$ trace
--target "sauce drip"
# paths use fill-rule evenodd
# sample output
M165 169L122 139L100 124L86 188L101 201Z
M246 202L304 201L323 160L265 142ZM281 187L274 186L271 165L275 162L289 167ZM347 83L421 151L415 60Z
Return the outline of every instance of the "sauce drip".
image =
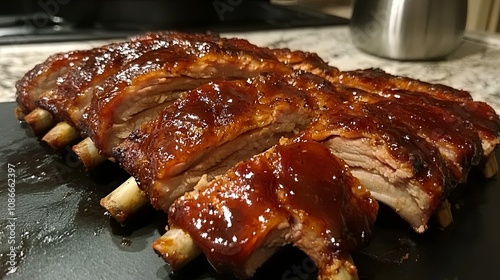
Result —
M172 226L181 228L188 232L205 253L211 264L220 271L233 271L243 274L245 263L256 249L263 245L273 231L286 229L275 241L279 244L295 243L307 253L307 248L303 246L303 239L314 236L315 246L319 245L321 254L312 259L320 260L323 255L331 258L360 248L367 245L377 210L377 203L369 197L368 193L350 173L343 162L332 155L323 145L313 142L303 142L276 147L247 161L239 163L223 176L209 183L201 190L192 192L178 200L170 209L170 222Z

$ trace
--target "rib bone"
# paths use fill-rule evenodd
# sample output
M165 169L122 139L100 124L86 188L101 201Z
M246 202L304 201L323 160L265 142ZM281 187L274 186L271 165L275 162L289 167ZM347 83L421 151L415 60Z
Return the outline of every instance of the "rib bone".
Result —
M160 254L165 261L168 262L173 270L178 270L202 253L201 249L196 245L190 235L181 229L175 228L171 228L162 236L156 240L153 244L153 249L159 254Z
M495 153L491 153L486 160L483 169L483 175L487 178L491 178L495 176L498 172L499 169L496 156Z
M182 268L202 253L201 249L194 243L194 241L190 235L181 229L175 228L171 228L153 243L153 248L171 267L174 271ZM357 272L351 257L349 256L343 264L339 267L335 276L335 277L330 280L358 280ZM265 261L270 258L273 254L267 254L260 260Z
M87 170L90 170L106 160L108 159L101 155L98 150L95 146L93 141L88 137L83 140L77 144L72 147L72 149L79 158Z
M448 200L444 200L446 201L443 201L435 214L435 216L441 228L445 228L450 225L453 221L453 218L451 210L451 206Z
M35 134L35 135L39 135L47 131L52 127L53 127L55 123L50 112L46 110L40 108L36 108L28 114L23 117L26 122L30 127Z
M100 203L119 223L124 223L127 218L133 213L144 206L149 202L148 198L144 195L138 187L136 182L134 178L130 177L127 181L120 186L107 196L101 199Z
M79 138L79 133L72 126L65 122L60 122L47 133L41 140L45 142L55 150L57 151L61 150L70 143Z

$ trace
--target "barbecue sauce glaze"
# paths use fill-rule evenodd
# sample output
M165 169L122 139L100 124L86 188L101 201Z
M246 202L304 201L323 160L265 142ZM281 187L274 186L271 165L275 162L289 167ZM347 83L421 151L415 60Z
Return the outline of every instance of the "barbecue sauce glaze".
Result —
M245 274L245 264L251 255L261 246L281 246L290 242L307 252L313 251L311 257L319 267L330 264L337 258L345 258L348 253L367 245L370 237L378 206L376 202L370 198L369 194L349 172L344 162L333 156L322 144L311 142L303 142L278 147L237 165L227 173L199 189L179 199L170 209L169 221L171 226L183 229L188 232L205 253L211 264L219 271L232 271L241 276ZM274 245L267 244L266 238L274 231L282 230L284 233L275 238Z

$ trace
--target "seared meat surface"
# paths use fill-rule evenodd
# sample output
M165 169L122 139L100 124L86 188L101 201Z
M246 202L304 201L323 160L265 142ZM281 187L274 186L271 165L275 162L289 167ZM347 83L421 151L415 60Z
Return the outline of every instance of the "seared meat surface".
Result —
M445 85L429 83L407 77L391 75L379 69L367 69L351 71L340 71L335 67L329 65L315 54L298 51L291 51L287 49L278 49L273 51L277 58L294 69L310 72L322 77L334 84L340 84L350 88L354 91L358 90L379 95L379 96L393 100L398 99L397 103L427 104L436 107L441 107L444 111L446 121L454 120L452 126L456 128L465 124L468 129L472 128L481 140L484 157L488 157L500 142L500 119L494 110L487 104L483 102L473 101L468 91L458 90ZM369 102L373 97L366 98L366 93L364 98L355 97L357 101Z
M265 250L273 252L278 248L290 243L304 251L316 264L319 270L317 279L334 279L339 268L346 262L349 253L368 245L377 210L377 204L359 182L345 167L345 163L331 154L323 145L313 142L301 142L284 145L279 145L236 165L223 175L210 182L201 183L192 191L179 198L169 210L169 224L173 227L182 229L188 232L205 253L211 264L218 270L231 272L242 278L250 277L259 265L266 259L261 256L257 260L255 256Z
M293 87L283 75L269 74L245 81L229 81L207 84L188 92L185 96L164 109L157 118L146 123L115 149L114 155L124 169L133 175L138 181L141 187L149 196L153 205L159 209L168 209L173 200L192 188L203 173L218 174L220 165L228 168L237 162L247 158L276 144L281 136L289 136L305 127L310 121L313 111L308 104L306 94ZM224 163L225 160L230 160L231 164Z
M365 173L357 173L353 171L361 169L367 173L380 179L376 180L362 176L358 177L372 193L375 198L385 203L394 209L418 231L425 231L428 219L439 204L446 190L453 184L443 160L438 150L424 139L419 137L403 126L394 126L382 115L372 115L373 111L364 104L358 104L338 107L322 112L309 127L302 132L298 137L306 140L323 142L336 155L345 160L352 169L354 176L365 175ZM384 185L380 186L381 181Z
M74 51L72 52L55 54L50 57L44 62L37 65L20 79L16 84L17 91L16 96L17 102L20 106L23 112L26 114L38 107L36 103L42 94L53 89L57 86L59 78L65 76L70 70L74 68L87 58L93 51Z
M92 99L95 90L108 78L116 74L122 66L133 61L152 49L158 49L165 45L159 40L158 34L146 34L127 41L109 44L89 50L83 58L81 62L59 77L56 86L44 92L36 102L37 105L51 112L59 118L67 122L76 127L81 125L83 111Z
M274 58L267 49L259 48L243 40L233 39L227 39L211 36L190 36L180 39L167 33L165 41L171 41L177 43L164 49L150 51L125 66L115 75L104 82L98 90L94 92L94 97L84 114L83 129L94 141L97 147L106 153L111 155L111 149L125 139L131 131L152 118L156 117L163 107L179 97L185 91L213 81L244 79L256 76L261 73L288 73L289 69Z
M19 96L26 96L27 103L35 103L42 108L51 112L57 119L65 121L78 129L82 136L89 136L104 155L110 156L112 148L121 142L133 130L148 120L155 117L161 109L179 97L185 91L211 81L244 79L268 72L285 74L289 72L289 68L278 61L268 49L257 47L244 40L222 38L213 34L190 34L174 32L156 32L134 37L127 41L107 45L84 52L79 56L78 64L74 63L71 55L57 57L61 63L73 63L71 69L62 69L54 73L53 68L60 67L50 59L32 71L52 76L53 83L34 89L32 74L28 74L23 80L32 82L20 87ZM20 81L20 85L27 84Z
M344 85L391 98L398 98L402 95L405 95L405 99L397 102L404 103L411 97L413 103L422 103L440 107L444 110L449 117L458 120L452 126L456 127L463 123L475 130L481 139L484 156L490 155L495 147L500 143L500 120L498 115L490 106L483 102L473 101L469 93L465 91L452 88L444 85L432 84L405 77L394 76L386 73L379 69L365 69L367 70L348 71L340 73L337 79L331 81L340 83Z
M408 116L403 120L404 114L395 119L391 117L392 106L382 107L376 100L388 101L376 95L364 93L373 99L371 103L359 99L361 92L341 85L334 85L319 77L307 73L298 75L303 78L292 82L295 87L309 96L310 105L314 110L314 118L310 125L301 131L296 137L298 139L321 142L329 148L333 154L345 160L352 169L355 176L359 175L362 182L371 191L375 198L387 204L394 209L418 231L424 231L428 220L447 192L457 182L450 174L445 161L435 144L419 136L415 130L415 122ZM413 125L408 126L404 121L409 121ZM362 169L365 173L355 172ZM415 104L406 104L410 107Z
M478 132L470 124L467 119L463 119L446 109L443 105L447 102L423 96L418 93L401 90L386 91L383 96L372 94L356 89L356 95L349 94L355 89L348 89L348 94L352 99L366 103L365 107L369 115L376 116L384 116L392 127L405 127L418 136L425 139L430 143L437 147L443 158L447 161L448 167L451 173L457 181L461 181L468 173L472 165L477 165L483 155L483 151Z
M292 51L289 49L272 49L273 53L279 61L283 63L293 69L311 73L324 78L331 81L337 80L341 72L335 67L329 65L324 61L318 55L314 53L299 51Z
M404 136L422 142L417 149L411 148L403 158L414 158L418 161L423 157L412 154L426 154L439 152L437 165L441 167L433 171L434 174L441 174L444 179L436 184L442 187L434 193L418 191L422 189L422 183L415 179L415 169L405 172L398 170L397 165L384 163L388 161L394 163L394 155L387 154L387 148L381 148L379 141L368 141L358 137L351 139L340 137L326 141L334 153L347 161L353 170L353 174L359 177L376 198L393 208L419 232L425 231L429 217L440 202L458 182L464 182L471 167L479 164L489 157L500 142L500 118L489 105L482 102L473 101L468 92L437 84L432 84L406 77L390 75L379 69L371 69L351 71L341 71L329 65L313 54L283 50L274 50L279 60L296 69L312 72L328 80L336 87L335 91L348 103L353 106L343 110L335 104L325 108L333 108L331 117L336 120L336 114L340 113L354 123L358 122L357 118L374 118L372 127L385 127L372 137L386 139L384 128L402 135L390 138L394 140ZM390 142L386 145L400 146L401 141ZM318 81L318 85L324 92L325 84ZM434 165L424 162L417 164L427 167ZM357 127L354 131L363 132L364 127ZM354 113L355 108L362 108L361 113ZM316 128L321 132L324 127Z
M347 71L340 73L335 82L361 89L370 92L377 92L381 93L386 90L397 89L415 92L430 96L436 99L454 101L472 101L470 94L466 91L456 89L440 84L433 84L422 81L400 76L391 75L379 69L362 69L364 70Z

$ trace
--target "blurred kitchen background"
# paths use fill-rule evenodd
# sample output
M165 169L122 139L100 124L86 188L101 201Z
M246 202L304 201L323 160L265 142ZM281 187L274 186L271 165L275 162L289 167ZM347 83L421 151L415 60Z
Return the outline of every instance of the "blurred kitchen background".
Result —
M10 41L19 43L24 42L82 39L94 39L116 37L149 30L172 29L183 31L213 31L217 32L258 30L343 24L348 22L347 18L324 13L316 8L309 8L299 3L294 3L290 1L277 3L273 0L115 0L22 0L3 2L0 6L0 44Z
M468 0L468 15L466 29L470 31L500 32L500 0ZM353 0L297 0L293 1L281 0L273 0L276 2L295 2L295 4L307 6L324 12L343 17L349 18L351 14L351 9Z
M352 0L180 0L21 0L19 1L4 1L0 7L0 44L59 40L75 40L120 37L147 30L174 29L185 31L213 30L217 32L258 30L276 28L287 28L343 24L347 24L352 12ZM500 0L468 0L467 31L500 32Z

